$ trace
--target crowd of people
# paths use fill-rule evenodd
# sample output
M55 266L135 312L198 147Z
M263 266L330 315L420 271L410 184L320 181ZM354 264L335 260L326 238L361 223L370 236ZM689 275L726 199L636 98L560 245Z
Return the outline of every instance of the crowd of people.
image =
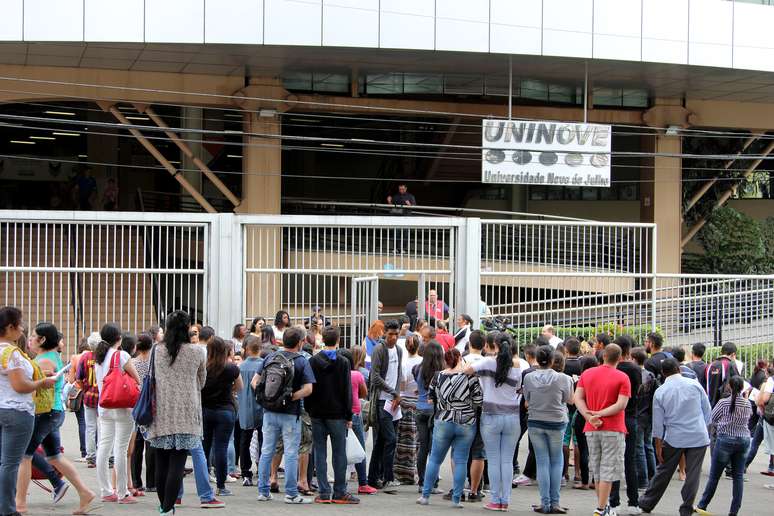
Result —
M54 325L44 322L28 328L20 309L0 307L0 515L27 513L28 488L33 471L48 479L55 504L73 487L80 499L72 514L87 514L103 504L134 504L147 493L156 493L160 514L171 514L182 504L184 475L193 474L201 508L223 508L236 483L257 487L257 501L268 502L278 495L285 504L358 504L359 498L414 484L422 506L439 494L455 508L476 503L490 511L509 511L513 488L537 483L539 496L531 510L545 514L566 514L560 495L563 487L596 491L595 516L650 513L659 502L677 470L682 481L680 515L706 514L722 476L732 478L731 516L740 512L746 471L762 443L771 460L765 475L774 476L774 374L765 360L756 363L749 382L744 380L734 344L724 344L720 357L705 362L706 347L694 344L686 361L684 348L667 348L661 335L650 333L641 347L629 335L560 338L549 325L534 342L518 347L508 332L473 330L471 316L458 315L453 333L448 331L448 313L432 292L422 313L433 315L432 323L416 316L374 321L361 345L342 347L340 329L316 307L311 316L294 326L288 313L280 310L271 322L259 317L249 325L236 324L229 339L219 338L213 328L193 323L186 311L168 313L163 325L134 336L110 322L84 340L69 359L62 358L62 335ZM59 431L68 410L75 414L79 429L80 463L97 471L98 494L85 485L75 465L64 457ZM709 477L698 501L701 467L708 448L712 451ZM440 490L440 471L450 454L451 489ZM152 399L152 417L146 421L136 409ZM529 448L523 469L519 463L519 446ZM372 439L370 458L365 455L367 433Z

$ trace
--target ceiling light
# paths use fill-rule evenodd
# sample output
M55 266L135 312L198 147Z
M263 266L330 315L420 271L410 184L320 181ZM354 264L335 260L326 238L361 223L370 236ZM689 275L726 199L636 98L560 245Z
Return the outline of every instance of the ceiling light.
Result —
M18 144L35 145L35 142L30 141L14 140L10 140L10 143Z
M53 137L43 136L30 136L30 139L43 140L55 140L57 139Z
M670 136L674 136L678 135L681 128L679 126L675 125L670 125L666 130L665 134Z
M312 119L292 118L288 119L291 121L305 122L312 123L318 123L319 121L320 120Z
M226 117L237 118L242 119L244 115L240 114L227 113L223 115Z
M277 110L275 109L261 109L258 111L259 117L261 117L268 118L273 117L277 114Z
M76 114L72 112L56 111L44 111L45 114L55 115L66 116L75 116Z
M227 134L243 134L243 131L239 130L224 130L224 133Z
M131 107L127 106L119 106L118 109L121 110L128 111L132 111L135 110Z
M79 154L78 157L81 158L86 158L89 157L85 154Z
M342 148L345 146L342 144L326 143L322 143L321 146Z
M228 154L227 153L227 157L230 158L243 158L243 156L242 155Z
M182 162L173 160L169 160L167 161L171 164L182 164L180 163Z
M126 119L130 120L147 121L150 119L146 117L136 116L126 116Z
M65 132L52 132L53 135L58 136L74 136L76 137L81 135L79 133Z

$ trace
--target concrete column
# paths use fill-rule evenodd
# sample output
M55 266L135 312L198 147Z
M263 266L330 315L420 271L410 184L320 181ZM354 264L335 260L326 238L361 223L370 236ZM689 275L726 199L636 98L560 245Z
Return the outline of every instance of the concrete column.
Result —
M643 179L641 197L641 213L643 221L657 223L657 273L681 273L682 192L682 161L680 157L659 156L659 154L680 154L682 149L682 141L680 136L675 136L659 134L655 136L646 136L646 150L656 154L652 160L652 169L649 165L643 171Z
M200 192L202 192L203 181L202 174L197 168L192 159L187 157L184 153L180 152L181 160L180 168L188 171L182 173L184 178L195 188ZM189 129L199 130L203 129L203 108L197 107L182 107L182 128ZM183 132L181 136L192 150L194 156L200 159L203 159L202 133L198 132ZM181 188L182 194L187 192Z
M245 145L243 149L243 181L242 202L237 211L244 214L279 214L281 210L281 139L273 138L253 135L281 134L281 125L277 116L262 116L255 112L248 112L244 116Z

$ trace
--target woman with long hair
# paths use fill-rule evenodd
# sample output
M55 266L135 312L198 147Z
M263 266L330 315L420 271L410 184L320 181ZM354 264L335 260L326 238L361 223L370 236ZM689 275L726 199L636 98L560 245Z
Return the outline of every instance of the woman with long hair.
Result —
M412 372L414 367L421 364L423 357L418 355L419 341L414 335L410 335L406 338L405 345L407 356L403 358L402 365L401 399L400 404L402 416L398 423L396 452L393 470L397 480L406 485L413 485L416 480L417 444L417 430L416 419L418 392L417 384Z
M375 320L370 326L367 332L367 334L363 342L363 346L366 353L366 367L370 369L371 357L374 349L381 341L385 332L384 322L380 320Z
M523 392L528 409L528 429L536 460L538 482L541 500L540 505L534 507L535 512L550 514L563 514L568 512L558 504L564 463L563 442L565 428L569 420L567 405L572 402L573 391L572 380L562 372L557 372L553 367L556 353L550 345L543 345L538 348L536 355L538 368L524 378Z
M155 493L155 464L153 451L140 432L135 429L130 463L132 484L137 493L142 493L147 490ZM152 337L149 333L142 333L137 336L136 352L132 360L139 377L141 387L150 370L150 354L154 343ZM143 456L145 457L146 473L146 481L144 486L142 479Z
M467 465L470 448L475 436L478 409L481 405L483 398L478 377L465 375L460 353L455 347L444 353L446 369L435 375L430 383L429 394L436 408L435 412L432 447L425 474L422 493L416 503L427 506L435 483L438 479L439 469L448 451L452 449L453 475L452 507L462 508L461 499L467 473Z
M249 328L249 333L255 336L260 337L262 331L265 326L266 328L266 322L265 318L258 316L253 319Z
M128 491L127 464L127 454L132 432L135 428L130 408L109 409L98 406L99 438L97 450L97 476L103 502L136 503L137 501ZM139 384L140 379L128 353L121 349L122 335L120 327L115 323L107 323L100 330L101 340L94 353L96 381L101 398L105 378L114 365L127 373ZM115 461L116 481L115 492L112 486L108 462L112 455ZM113 356L118 356L117 362Z
M173 514L174 505L182 484L183 472L188 454L192 450L201 446L202 426L201 392L206 380L205 354L189 343L190 317L185 311L174 311L167 318L165 341L154 348L154 358L156 393L156 411L153 421L147 428L147 437L151 445L155 448L157 493L160 504L159 510L162 515Z
M413 366L412 373L417 385L416 420L418 448L417 459L417 470L419 485L419 491L421 494L425 475L427 460L431 449L432 439L434 406L428 395L429 387L436 374L445 369L444 352L441 346L436 342L431 342L424 350L421 364ZM433 494L441 493L433 486Z
M487 356L473 363L465 369L468 375L476 375L480 380L483 393L483 402L480 426L480 430L486 453L492 500L483 507L489 510L507 510L510 502L511 483L513 468L513 458L520 432L518 391L521 385L521 370L514 366L512 347L512 341L506 332L497 332L486 342L485 351Z
M213 456L216 481L216 496L231 496L231 491L226 488L225 484L228 473L227 456L229 443L233 432L236 419L236 408L234 394L242 389L243 385L238 366L229 361L229 349L221 337L214 337L207 346L206 382L201 392L203 415L203 444L205 455L209 459Z
M282 342L283 337L285 330L291 326L289 314L285 310L281 310L276 313L272 329L274 334L275 341Z
M21 310L14 307L1 307L0 312L0 432L3 437L0 441L0 514L18 514L18 509L25 510L24 506L17 506L16 502L19 472L19 468L35 426L35 402L33 395L39 391L52 390L57 382L55 378L46 378L40 370L16 343L23 337L24 330ZM78 512L83 513L89 509L89 504L97 497L92 493L86 504L82 502ZM30 474L28 469L24 476L28 484ZM23 500L26 504L26 492Z
M356 345L350 349L352 356L354 365L352 369L359 371L363 376L366 382L366 385L368 385L369 375L369 371L366 367L366 354L365 350L362 346Z
M711 421L716 431L716 440L712 450L710 471L703 494L696 508L697 514L710 514L706 509L714 496L718 482L725 469L730 465L732 477L732 497L728 516L736 516L741 506L744 486L744 475L745 463L750 444L750 437L747 423L752 414L752 409L748 401L741 393L744 387L744 380L739 376L735 375L728 379L726 390L730 391L730 395L717 402L712 412Z

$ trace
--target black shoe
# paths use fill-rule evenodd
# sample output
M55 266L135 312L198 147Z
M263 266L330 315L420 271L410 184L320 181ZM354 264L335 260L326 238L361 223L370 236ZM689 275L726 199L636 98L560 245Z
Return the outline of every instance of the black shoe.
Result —
M465 501L473 503L482 502L484 499L484 495L480 492L476 492L478 493L472 493L468 494L467 498Z
M453 492L453 490L449 490L446 494L443 495L443 499L448 501L452 500ZM464 491L461 496L460 501L462 502L466 501L466 497Z
M148 493L153 493L157 492L157 488L153 487L146 487L145 491Z

